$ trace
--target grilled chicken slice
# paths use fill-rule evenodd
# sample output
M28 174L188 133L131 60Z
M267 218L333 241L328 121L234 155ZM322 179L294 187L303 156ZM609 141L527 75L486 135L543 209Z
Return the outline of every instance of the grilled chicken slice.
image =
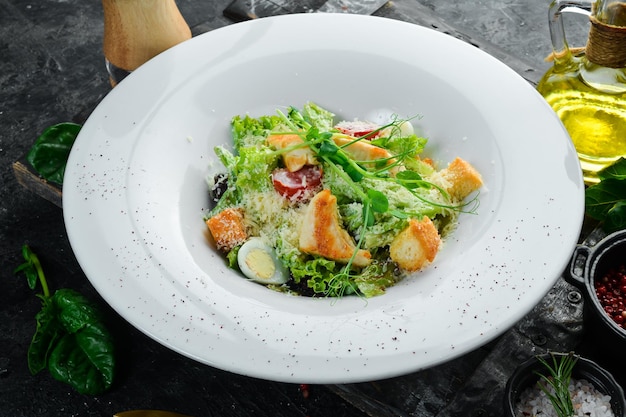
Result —
M373 161L379 161L384 160L383 166L394 163L393 155L386 149L373 145L365 140L361 140L353 142L355 138L338 135L334 135L333 140L336 145L340 147L353 159L360 162Z
M299 170L306 165L314 165L318 163L312 150L307 145L302 147L290 150L281 155L285 166L289 172L294 172ZM303 144L304 142L301 137L295 134L274 134L267 137L269 145L278 150L281 150L289 147Z
M310 202L305 213L299 239L299 249L304 252L340 262L347 263L356 251L356 246L352 238L340 224L336 197L331 194L329 190L325 189L316 194ZM371 253L366 250L358 249L352 264L359 267L367 266L371 261Z

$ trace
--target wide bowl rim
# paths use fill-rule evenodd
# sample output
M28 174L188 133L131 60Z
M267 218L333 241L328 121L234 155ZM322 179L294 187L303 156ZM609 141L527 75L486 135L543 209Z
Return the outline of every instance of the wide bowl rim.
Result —
M364 16L311 14L261 19L206 33L172 48L129 75L107 96L84 125L69 158L64 187L64 217L71 245L83 270L101 296L129 322L160 343L200 362L233 372L280 381L319 383L353 382L397 376L442 363L494 339L519 321L554 286L574 247L582 225L584 204L582 176L574 148L557 116L529 83L495 58L463 42L430 29L388 19ZM322 81L305 83L307 95L315 94L351 117L396 110L407 115L424 107L432 132L451 137L436 150L444 162L448 155L475 157L490 181L481 198L482 217L467 216L434 265L416 280L399 284L382 297L368 300L294 300L234 277L218 254L208 248L199 205L205 202L208 137L228 138L228 121L236 114L261 111L318 100L290 93L303 90L302 79ZM357 61L369 70L345 75L325 59L310 60L322 51L325 57L340 57L351 67ZM364 86L377 103L356 99L352 89ZM278 95L259 94L277 86L266 79L281 82ZM227 82L234 75L247 75L248 84ZM248 93L246 104L232 91L233 85ZM405 42L412 41L421 53L406 54ZM453 64L461 58L465 63L462 75ZM529 166L550 167L550 176ZM391 67L401 74L395 77L384 76ZM389 94L390 85L406 93ZM299 43L284 34L297 32ZM303 65L293 70L294 59ZM390 34L381 38L378 29Z

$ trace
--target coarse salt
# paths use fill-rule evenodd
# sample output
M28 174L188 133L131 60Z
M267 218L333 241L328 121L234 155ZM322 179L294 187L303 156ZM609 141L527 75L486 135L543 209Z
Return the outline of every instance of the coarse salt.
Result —
M600 392L589 382L584 379L577 380L571 379L569 389L576 414L571 417L614 417L610 402L611 397ZM516 417L559 417L555 411L547 395L536 385L523 391L516 405ZM547 388L553 393L552 387Z

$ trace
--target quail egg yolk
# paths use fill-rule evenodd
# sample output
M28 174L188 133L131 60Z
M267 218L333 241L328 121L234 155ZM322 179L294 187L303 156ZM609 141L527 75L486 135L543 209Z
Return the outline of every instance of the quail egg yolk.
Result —
M244 261L249 268L249 269L253 271L257 277L263 280L269 279L274 273L276 269L272 258L264 249L254 248L249 251L246 255Z
M238 252L237 259L240 270L248 279L264 284L284 284L289 279L289 273L277 257L273 249L269 246L259 237L252 237L241 246Z

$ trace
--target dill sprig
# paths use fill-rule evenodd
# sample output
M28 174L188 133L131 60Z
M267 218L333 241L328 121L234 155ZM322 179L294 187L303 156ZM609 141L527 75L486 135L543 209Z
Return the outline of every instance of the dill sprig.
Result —
M538 371L534 371L540 378L538 385L541 390L547 395L550 401L559 417L571 417L575 415L575 411L573 406L569 388L572 372L579 357L572 352L567 355L560 355L550 354L552 360L551 364L542 357L537 356L537 360L547 369L548 373L547 375Z

